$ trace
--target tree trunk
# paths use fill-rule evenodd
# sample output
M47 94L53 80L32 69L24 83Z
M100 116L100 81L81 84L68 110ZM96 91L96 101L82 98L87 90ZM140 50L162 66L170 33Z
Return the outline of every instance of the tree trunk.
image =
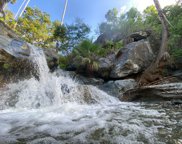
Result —
M3 16L3 17L5 21L5 15L4 8L6 4L6 1L5 0L1 0L0 3L0 12Z
M167 46L169 33L168 28L168 21L161 8L158 0L154 0L155 5L158 12L159 17L162 24L162 40L161 45L158 56L157 55L156 63L155 61L156 65L159 65L160 60L166 57L168 53L167 54L168 49L167 51L168 45Z
M65 24L64 23L64 18L66 13L68 2L68 0L65 1L65 2L63 14L62 13L61 25Z
M169 34L168 25L168 21L162 10L158 0L153 0L156 8L158 12L158 15L160 19L162 26L162 39L161 44L158 55L157 56L155 61L145 70L140 79L139 84L142 85L152 82L156 80L159 80L162 76L162 71L163 67L167 64L170 57L168 51L168 40Z

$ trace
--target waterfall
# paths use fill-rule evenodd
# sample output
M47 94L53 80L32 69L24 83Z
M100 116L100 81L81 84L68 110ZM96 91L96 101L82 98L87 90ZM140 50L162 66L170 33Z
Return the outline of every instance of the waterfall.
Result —
M43 51L31 45L31 53L30 60L33 62L39 76L38 79L32 76L32 78L14 83L8 84L4 89L0 91L0 143L17 143L38 144L42 143L49 144L65 144L70 143L75 144L79 143L90 144L108 143L119 144L142 144L146 143L151 144L160 143L160 144L181 142L182 140L177 137L181 134L180 112L173 110L172 116L165 110L157 107L158 105L145 106L138 103L128 103L122 102L100 90L96 87L89 85L82 85L73 80L69 76L57 75L53 73L49 73L49 71ZM169 125L172 128L168 128Z
M38 76L39 74L39 78L37 81L37 79L33 77L30 79L7 85L7 90L1 93L1 97L2 101L1 100L0 105L1 109L6 109L11 107L20 108L39 108L43 107L54 106L70 102L74 103L78 103L82 104L87 103L116 103L117 101L115 98L108 95L104 92L100 90L93 86L84 86L79 84L68 76L67 77L61 76L56 76L55 74L49 73L49 71L43 50L32 45L30 45L31 49L31 52L30 59L34 64L34 68L37 69Z

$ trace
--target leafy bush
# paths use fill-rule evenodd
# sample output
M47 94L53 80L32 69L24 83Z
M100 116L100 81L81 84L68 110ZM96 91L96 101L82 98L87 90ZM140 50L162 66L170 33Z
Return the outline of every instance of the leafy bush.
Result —
M59 64L60 68L64 69L68 66L69 62L69 56L60 56L59 59Z
M182 40L181 42L182 38L182 6L174 5L176 6L169 6L164 9L164 10L166 13L166 15L171 24L170 29L168 30L170 30L169 47L171 56L175 59L174 60L179 58L182 57Z
M182 56L182 48L175 48L171 50L171 56L175 59L181 58Z
M89 40L85 40L81 42L78 46L74 48L72 53L71 55L77 59L79 63L76 64L83 66L89 71L94 71L98 69L98 65L97 60L98 58L105 55L105 52L103 48L98 45L94 44L90 41Z
M75 55L79 55L83 57L93 57L97 55L102 55L103 49L98 45L94 44L89 40L85 40L81 42L78 46L74 48L72 54Z
M89 71L97 71L98 69L98 59L101 57L106 57L108 54L113 53L117 53L118 50L123 47L123 43L122 41L118 42L115 42L109 41L102 47L99 45L92 43L92 41L88 40L84 40L74 48L70 54L66 56L61 56L59 60L60 66L61 68L65 68L69 65L73 64L73 63L77 65L75 66L79 68L80 66L84 67Z
M116 52L124 46L123 41L115 42L111 41L107 41L105 45L103 47L105 50L107 54L112 53L113 52L114 53L118 53Z
M10 64L5 63L3 66L4 69L9 69L10 68Z

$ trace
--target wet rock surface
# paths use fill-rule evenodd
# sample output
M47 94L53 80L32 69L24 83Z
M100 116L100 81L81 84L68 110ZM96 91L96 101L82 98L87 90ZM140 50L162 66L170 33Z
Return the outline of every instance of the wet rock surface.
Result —
M117 97L121 96L123 93L131 89L134 89L135 88L137 84L135 80L133 79L125 79L127 80L122 80L110 81L99 86L100 89L106 92L110 95Z
M33 71L33 65L30 61L29 57L30 55L30 50L31 52L29 45L20 39L14 39L8 38L4 36L0 35L0 80L1 78L0 86L2 86L6 83L21 80L19 79L30 78L34 72Z
M96 61L98 65L98 69L91 72L82 64L75 60L68 66L67 70L72 71L76 71L81 74L89 74L95 77L99 77L104 79L107 80L115 79L115 80L123 78L131 75L140 73L141 72L150 65L155 56L148 40L148 38L151 34L151 33L150 29L146 31L139 31L131 34L125 38L120 34L119 33L115 34L109 34L109 35L105 33L100 35L96 41L95 40L95 44L98 44L104 47L108 41L116 42L120 42L124 44L124 47L119 50L119 52L117 51L111 53L104 57L98 57L94 60Z
M4 52L12 56L12 57L19 58L28 58L30 55L30 48L28 44L20 39L12 39L5 37L1 35L0 36L0 51L3 53ZM1 57L3 57L2 55L1 53Z
M34 46L24 41L12 30L2 22L0 20L0 87L2 87L6 84L12 82L16 82L23 79L27 79L33 77L31 76L35 76L38 80L38 77L37 66L33 64L32 60L34 56L33 52L32 50ZM55 50L49 49L44 49L44 52L46 56L47 61L51 71L53 71L57 69L58 63L58 56L56 52L53 51ZM38 48L40 51L42 51L42 49Z
M67 79L67 74L57 73L50 73L44 56L36 49L34 54L38 53L38 57L34 57L34 61L40 71L40 79L33 78L7 85L7 86L0 90L0 95L1 99L0 104L0 143L4 144L8 143L23 143L38 144L42 143L59 144L66 144L70 143L75 144L92 144L90 143L99 144L120 144L121 142L124 144L141 144L145 143L148 144L165 143L177 144L182 142L181 136L182 132L181 109L175 107L170 108L170 107L165 108L165 105L170 105L167 103L162 105L157 103L134 103L120 102L117 98L110 96L96 87L89 85L80 85L80 83L85 84L102 85L103 81L99 79L84 78L69 72ZM7 71L11 70L7 64L15 61L16 62L11 65L18 64L16 69L22 71L18 72L13 66L11 73L17 78L19 77L13 74L27 75L32 69L27 68L28 64L23 61L22 63L16 61L20 58L20 62L24 57L28 56L28 51L22 53L22 49L16 51L2 51L1 56L1 65L6 71L0 76L4 76ZM181 84L173 84L171 85L164 85L147 87L147 94L151 90L154 94L169 98L175 92L180 91L176 95L178 99L172 102L171 105L181 105ZM111 93L117 92L122 93L126 91L132 89L136 86L136 82L131 79L126 80L112 81L105 84L105 89L110 88ZM23 73L24 67L26 67L26 71ZM6 76L12 78L9 74ZM73 76L73 80L69 78Z
M45 48L43 50L45 54L48 65L51 71L53 71L57 69L58 68L58 64L59 58L58 54L55 49L51 49Z
M59 69L55 71L55 74L58 76L63 76L72 78L75 82L76 81L81 84L86 85L95 85L93 86L101 85L105 82L103 81L105 80L97 78L93 78L85 77L74 72L71 72L70 70L70 72Z
M153 51L152 50L148 41L140 40L142 41L133 42L129 44L128 44L123 48L121 48L117 54L111 54L106 57L98 58L97 62L98 66L98 69L93 71L91 75L92 76L99 77L108 80L115 79L115 80L127 77L128 76L135 74L137 74L142 71L149 66L154 57ZM69 67L68 70L78 71L76 72L83 75L85 75L83 74L89 75L90 72L88 71L87 70L84 65L79 64L78 61L74 61Z
M147 86L136 89L130 90L125 93L124 94L124 95L119 98L123 101L139 101L137 100L144 101L152 101L169 100L178 99L182 99L182 83L168 83L170 84L157 85Z

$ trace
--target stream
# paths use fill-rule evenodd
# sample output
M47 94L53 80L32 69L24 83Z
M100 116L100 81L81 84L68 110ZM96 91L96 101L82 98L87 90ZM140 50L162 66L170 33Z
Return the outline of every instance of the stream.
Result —
M0 144L80 144L182 144L182 110L178 108L163 108L160 103L151 104L147 103L132 103L122 102L100 90L96 87L89 85L81 85L68 76L58 76L54 73L50 73L43 52L33 46L31 54L31 59L35 65L39 74L39 80L33 77L30 79L9 84L0 91Z

